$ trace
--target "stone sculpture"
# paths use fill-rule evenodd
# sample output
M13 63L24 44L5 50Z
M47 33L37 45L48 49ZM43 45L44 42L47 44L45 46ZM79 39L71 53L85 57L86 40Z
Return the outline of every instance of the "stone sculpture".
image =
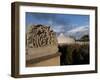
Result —
M39 24L37 25L33 25L28 28L30 29L27 29L26 36L26 59L27 63L26 64L30 63L34 63L35 60L36 62L40 60L37 59L41 59L40 61L41 62L36 64L41 65L60 65L60 60L58 50L58 44L56 34L50 27L51 26L47 26ZM41 61L42 59L42 57L45 57L46 60L48 58L45 56L49 56L48 57L49 58L51 59L47 61L49 61L49 63L45 61ZM50 58L51 57L50 56L58 56L54 58ZM52 62L50 62L51 61L54 60L52 64L48 64Z
M37 48L47 46L53 45L57 45L57 41L55 32L52 32L54 31L50 29L50 26L36 25L34 25L30 27L27 34L26 45L27 46L29 47L27 48Z

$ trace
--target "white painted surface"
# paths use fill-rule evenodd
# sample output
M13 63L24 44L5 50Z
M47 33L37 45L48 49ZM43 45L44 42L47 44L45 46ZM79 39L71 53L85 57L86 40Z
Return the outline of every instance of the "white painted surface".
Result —
M19 23L20 29L20 50L19 52L20 58L19 57L20 61L19 60L20 67L20 72L18 73L23 74L32 74L45 73L49 73L62 72L66 72L79 71L83 71L94 70L95 68L95 20L94 22L95 18L95 12L92 10L76 9L63 8L47 7L41 7L33 6L35 7L29 6L20 6L19 10L20 9L19 17L20 15L20 25ZM25 59L26 61L25 56L25 26L26 28L25 24L26 20L25 22L25 12L36 12L51 13L56 13L61 14L59 13L66 14L74 14L89 15L90 17L90 21L89 23L91 27L90 30L91 34L90 32L90 64L84 65L79 65L77 66L78 65L73 66L69 65L65 66L61 66L57 67L59 66L45 67L30 67L32 68L28 67L26 69L25 63ZM67 38L68 44L69 42L72 43L73 41L71 39ZM65 37L61 35L63 38Z

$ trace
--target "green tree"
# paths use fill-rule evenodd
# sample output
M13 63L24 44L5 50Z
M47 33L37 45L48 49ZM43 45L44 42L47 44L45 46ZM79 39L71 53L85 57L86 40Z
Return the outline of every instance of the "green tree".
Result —
M80 40L83 41L89 41L89 35L86 35L82 36Z

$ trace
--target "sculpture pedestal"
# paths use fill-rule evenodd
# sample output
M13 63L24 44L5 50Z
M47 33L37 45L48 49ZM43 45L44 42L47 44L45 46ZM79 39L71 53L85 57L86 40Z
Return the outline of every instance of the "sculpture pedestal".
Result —
M52 54L44 56L39 57L29 60L27 60L26 65L26 67L31 67L44 66L60 66L60 53L56 53Z

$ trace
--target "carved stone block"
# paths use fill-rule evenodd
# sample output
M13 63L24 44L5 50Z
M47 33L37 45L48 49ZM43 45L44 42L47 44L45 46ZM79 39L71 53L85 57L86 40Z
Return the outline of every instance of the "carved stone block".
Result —
M38 58L44 56L52 55L58 52L58 44L56 36L56 33L49 27L51 26L37 25L33 25L27 30L26 37L26 59L27 61Z

